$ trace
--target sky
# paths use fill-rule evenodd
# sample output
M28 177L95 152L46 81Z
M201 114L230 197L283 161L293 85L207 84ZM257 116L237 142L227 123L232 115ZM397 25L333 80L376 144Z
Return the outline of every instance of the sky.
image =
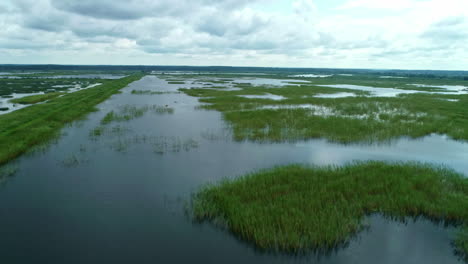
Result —
M52 64L161 65L303 67L402 69L468 70L468 0L462 0L134 0L0 0L0 64Z

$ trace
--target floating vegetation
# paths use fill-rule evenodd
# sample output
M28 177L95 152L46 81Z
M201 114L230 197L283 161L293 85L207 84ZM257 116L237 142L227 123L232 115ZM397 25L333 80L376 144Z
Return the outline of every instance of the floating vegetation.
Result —
M176 91L161 91L143 90L132 90L131 94L140 95L153 95L170 94L179 94L182 92Z
M224 130L216 132L211 130L206 130L201 132L200 135L203 139L211 141L219 141L223 140L224 141L228 141L232 139L232 133L230 130L226 129L224 129Z
M99 125L90 131L89 136L92 139L96 139L101 136L105 135L108 136L122 136L131 131L129 128L119 125L115 125L111 127L106 126L102 125Z
M179 137L175 136L167 137L169 136L157 136L139 135L135 135L131 137L119 137L115 140L110 143L110 148L118 152L126 153L130 146L137 144L142 144L151 146L154 153L157 154L175 153L179 152L184 151L188 152L199 147L199 142L192 138L183 139Z
M89 162L89 160L82 158L81 158L75 154L72 154L60 161L60 164L65 167L68 168L73 168L78 167L78 166Z
M128 121L143 116L146 112L151 111L158 114L170 114L174 113L174 109L168 106L154 105L145 105L140 107L132 105L124 105L117 111L113 110L106 114L104 118L100 121L103 126L112 122L117 122Z
M161 136L153 139L151 143L153 147L153 152L157 154L174 153L185 151L189 151L199 147L199 143L195 140L191 138L182 140L178 137L167 137Z
M103 126L99 126L91 130L89 135L91 136L89 137L98 137L102 135L103 135L103 133L105 129L105 127Z
M449 169L426 164L414 163L387 163L374 161L353 163L342 167L330 166L324 167L293 165L255 172L236 179L223 181L216 185L206 186L193 196L192 211L194 219L198 221L210 221L222 224L242 239L253 243L262 249L296 252L306 251L312 249L331 249L342 244L362 229L364 216L376 213L399 219L422 216L434 220L457 224L468 222L468 178ZM459 251L467 253L467 228L459 236L455 243Z
M17 173L19 167L11 165L6 165L4 166L0 166L0 185L7 181L8 179L12 177Z

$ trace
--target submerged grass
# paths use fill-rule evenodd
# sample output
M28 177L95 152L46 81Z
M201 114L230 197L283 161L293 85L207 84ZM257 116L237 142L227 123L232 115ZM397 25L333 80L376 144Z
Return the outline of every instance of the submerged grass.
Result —
M293 165L256 172L234 180L226 180L217 185L206 186L193 196L191 213L196 221L207 220L222 224L242 239L254 243L259 249L298 252L314 249L329 250L345 242L363 227L362 221L367 214L380 213L386 216L402 219L407 216L423 216L433 220L446 221L452 223L468 223L468 179L450 169L417 163L400 163L388 164L383 162L372 161L349 164L341 167L330 166L326 167L314 167L299 165ZM467 228L460 235L455 244L459 252L468 253Z
M96 110L95 105L105 100L132 82L138 80L145 75L136 74L120 79L107 81L102 85L92 88L71 93L51 100L45 104L38 104L7 114L0 116L0 164L5 163L17 157L35 145L46 142L55 137L64 125L89 113Z
M36 95L28 96L21 98L14 99L10 100L11 103L26 104L33 104L41 102L55 98L65 94L64 92L51 92L53 93L48 93Z

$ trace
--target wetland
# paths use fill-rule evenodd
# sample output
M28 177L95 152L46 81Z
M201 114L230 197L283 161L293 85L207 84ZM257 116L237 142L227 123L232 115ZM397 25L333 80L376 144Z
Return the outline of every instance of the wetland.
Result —
M468 247L468 161L468 84L463 78L449 77L432 78L422 75L383 75L358 72L289 72L235 72L160 71L150 72L41 72L1 74L0 87L3 105L21 105L0 116L0 252L7 263L74 263L105 262L120 263L189 262L220 263L466 263Z

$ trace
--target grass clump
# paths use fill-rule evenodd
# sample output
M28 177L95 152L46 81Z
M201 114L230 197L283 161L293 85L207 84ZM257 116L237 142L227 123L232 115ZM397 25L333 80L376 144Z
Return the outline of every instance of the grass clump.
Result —
M363 228L362 221L366 215L377 213L402 219L408 216L423 216L433 220L447 221L453 223L468 223L468 179L450 169L417 163L387 163L375 161L354 163L339 167L332 166L324 167L293 165L255 172L233 180L226 180L217 185L206 186L193 196L191 213L196 221L208 220L222 224L242 239L253 243L261 249L297 252L313 249L331 249L342 244ZM456 245L458 249L466 253L466 231L460 237Z
M36 95L28 96L20 98L10 100L10 102L14 103L23 104L33 104L41 102L55 98L65 94L64 92L51 92L53 93L48 93Z

